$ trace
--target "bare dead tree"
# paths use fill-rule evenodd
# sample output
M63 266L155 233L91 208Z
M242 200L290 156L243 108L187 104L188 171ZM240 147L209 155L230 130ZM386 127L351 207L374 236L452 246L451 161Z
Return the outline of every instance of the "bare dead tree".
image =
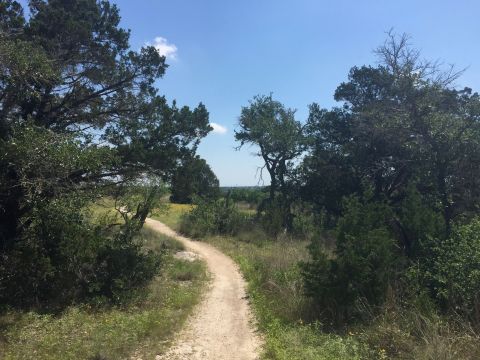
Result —
M393 28L386 32L387 37L383 44L375 49L374 52L378 58L378 63L384 66L393 74L397 77L414 77L420 81L425 81L441 87L454 86L455 81L463 74L466 68L458 70L454 64L446 65L440 60L426 60L421 57L421 51L412 47L411 40L411 36L405 33L399 34L395 33Z

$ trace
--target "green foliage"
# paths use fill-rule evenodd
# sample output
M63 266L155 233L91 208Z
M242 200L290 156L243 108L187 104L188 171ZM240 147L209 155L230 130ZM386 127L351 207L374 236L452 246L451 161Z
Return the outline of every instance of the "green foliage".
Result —
M309 261L309 253L306 248L308 242L284 236L278 239L273 239L263 232L259 226L249 226L235 236L209 236L203 239L230 255L238 264L248 283L248 293L265 343L262 359L296 359L307 360L342 359L419 359L423 360L452 359L478 359L480 335L461 317L446 317L437 313L435 305L423 287L415 288L418 282L409 284L408 297L400 298L395 287L388 288L385 303L381 306L372 306L361 300L355 307L359 315L368 321L359 321L352 324L347 323L331 332L332 323L318 321L318 311L325 310L305 295L302 270L298 265L298 260ZM369 216L369 222L377 226L381 221L376 222L374 214L382 213L385 204L364 205L366 209L378 209ZM369 229L365 224L360 224L362 211L357 207L353 222L358 229ZM317 239L317 243L322 247L327 239ZM326 248L324 253L329 255L326 260L333 258ZM359 203L353 198L350 203Z
M13 305L39 305L48 301L50 308L61 307L74 301L93 299L97 302L107 300L119 303L131 290L141 287L155 276L158 272L161 261L161 256L142 250L142 243L133 237L138 233L138 222L132 222L121 225L117 230L106 232L106 227L93 221L84 212L79 210L80 200L74 197L69 197L50 202L43 206L38 206L29 217L32 222L22 239L16 241L11 251L2 257L0 268L0 276L1 302Z
M289 326L282 324L277 321L273 321L268 327L266 332L267 342L264 355L266 359L285 360L357 360L374 358L365 344L361 344L358 340L351 337L342 337L338 335L322 333L319 329L314 326L303 325Z
M366 345L360 343L357 339L337 334L329 334L323 331L320 323L316 322L312 323L307 322L314 316L310 300L304 296L300 269L298 265L298 259L307 259L306 242L292 240L285 238L274 240L256 230L247 229L236 237L219 236L207 237L205 240L219 248L234 258L238 263L248 283L248 293L258 320L258 325L264 336L265 344L263 350L262 358L284 360L290 359L307 360L352 359L369 359L374 358Z
M299 176L303 184L300 190L300 196L304 201L314 204L317 212L325 210L329 217L338 218L342 212L342 198L361 191L361 180L355 170L356 164L350 155L343 152L343 147L337 144L348 144L352 136L351 122L350 117L344 109L335 109L328 111L313 103L309 108L309 115L305 130L309 149L299 168ZM334 226L334 220L325 225Z
M369 202L361 203L358 198L351 198L346 201L345 214L340 220L338 227L337 247L334 258L329 258L329 254L323 249L319 241L313 241L309 248L312 260L302 264L306 293L312 297L325 314L340 323L355 316L355 306L359 301L364 300L373 305L381 305L386 297L387 288L395 278L398 267L401 263L401 258L396 250L395 241L386 225L386 220L390 211L388 207L381 203Z
M433 237L440 239L444 238L445 220L441 213L428 200L424 198L412 183L406 188L405 197L398 203L394 218L390 222L390 227L394 232L405 253L411 258L427 258L430 256L429 239Z
M12 128L12 137L7 140L0 140L0 146L3 151L0 163L7 173L2 173L2 195L1 199L4 210L15 210L7 207L8 201L18 201L19 211L24 212L37 202L47 201L52 198L78 191L84 195L88 192L92 193L91 189L87 189L84 183L78 183L78 169L82 169L81 173L85 178L98 176L105 167L114 167L117 161L113 151L107 147L93 146L87 146L69 134L59 134L47 129L29 124L19 125ZM2 224L4 226L8 228L8 224Z
M290 210L290 205L289 201L282 196L278 196L273 199L266 199L259 208L260 221L262 226L266 232L272 236L276 236L283 232L285 232L290 229L290 225L293 217Z
M23 10L21 5L17 1L13 0L4 0L0 5L0 23L2 26L2 31L9 31L21 29L24 24L25 20L23 16Z
M230 200L222 199L211 201L202 201L188 213L183 215L180 226L180 231L190 236L197 238L207 235L220 234L237 234L249 221L249 216L240 212Z
M93 176L116 160L108 147L85 146L70 135L58 134L50 130L30 125L14 128L12 138L8 141L1 141L0 145L5 151L2 163L14 172L16 187L11 186L11 172L3 173L2 193L9 198L3 198L4 204L12 200L17 202L19 214L3 214L12 217L17 221L2 228L1 236L2 246L0 273L0 302L5 304L29 306L49 303L50 307L64 306L74 301L96 298L103 298L118 302L125 293L144 284L158 273L161 258L150 253L145 253L134 239L144 221L145 207L149 208L153 191L144 194L144 200L136 199L137 211L133 217L124 217L124 223L119 223L112 228L112 219L106 217L100 222L88 215L88 206L99 193L81 183L73 185L75 170L81 168ZM18 226L23 230L13 237ZM18 192L22 196L14 198Z
M123 294L146 283L158 272L160 259L142 249L135 239L157 197L158 181L168 181L182 159L193 158L200 139L210 131L208 110L201 104L195 109L169 104L163 96L158 95L155 83L166 72L165 58L151 45L135 51L129 48L129 32L119 26L120 16L117 6L107 1L85 0L62 1L56 0L29 2L29 17L25 18L19 2L7 0L0 4L0 288L0 302L15 305L56 307L67 305L74 301L89 301L93 298L118 302ZM88 215L89 206L103 194L114 194L119 217L106 219L99 223ZM128 194L127 187L138 195Z
M337 217L341 215L341 197L353 194L361 195L365 184L372 188L376 199L386 199L393 205L398 205L408 188L414 184L418 188L422 202L444 217L443 236L448 236L453 221L460 216L471 216L478 211L480 168L480 126L477 119L480 109L480 96L469 89L457 90L452 84L459 73L441 70L437 64L420 60L419 52L409 46L409 39L405 35L398 37L390 33L384 45L377 49L380 65L351 68L348 81L339 85L335 93L335 99L342 102L342 106L331 110L322 109L316 104L310 105L310 113L306 128L310 148L301 168L301 176L304 187L302 192L304 199L314 202L317 207L326 209Z
M280 190L285 195L289 187L286 181L292 173L292 165L290 162L302 153L305 147L305 141L303 128L300 122L295 119L295 110L287 108L278 101L273 100L272 95L266 96L259 95L254 97L248 106L242 108L239 123L240 129L235 132L235 139L240 142L240 148L246 144L255 145L260 149L257 155L262 157L271 180L270 185L270 200L274 199L276 191Z
M478 305L475 270L480 262L469 243L475 243L472 233L452 229L456 222L466 222L478 215L480 167L480 126L477 120L480 113L480 96L468 88L459 91L452 85L460 73L442 70L437 63L420 60L420 53L410 47L408 36L389 33L386 42L376 50L379 60L379 65L352 67L346 82L339 85L334 96L342 105L327 111L312 103L305 131L309 148L298 170L301 198L311 204L318 215L325 211L325 225L337 227L336 248L332 257L323 244L313 240L311 247L312 261L303 265L306 291L319 305L339 321L353 315L357 303L361 301L375 308L384 303L388 287L402 301L409 302L427 292L445 310L460 312L472 319ZM343 198L348 198L347 205L342 207Z
M223 190L228 192L230 197L235 203L242 202L248 203L251 206L258 206L267 196L266 189L258 187L237 187L233 188L227 188Z
M292 230L292 234L297 237L304 239L310 239L319 233L319 226L321 230L321 222L319 225L317 219L315 218L315 214L307 209L299 209L294 214Z
M456 226L450 238L442 241L434 240L430 241L432 259L426 263L418 266L424 280L443 309L456 312L467 316L476 323L480 323L480 220L476 218L468 224Z
M219 194L219 181L205 160L198 157L198 156L187 160L175 171L171 181L171 195L170 200L175 203L186 204L192 203L195 197L199 197L203 199L215 199Z

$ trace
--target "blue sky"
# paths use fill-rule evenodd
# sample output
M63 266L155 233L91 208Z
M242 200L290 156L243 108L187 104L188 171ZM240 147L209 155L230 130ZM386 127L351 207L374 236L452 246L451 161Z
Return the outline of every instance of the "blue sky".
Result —
M148 42L159 45L160 50L167 52L167 61L170 65L164 78L157 83L161 93L171 100L176 98L179 105L195 106L201 101L208 107L211 121L226 128L226 133L211 133L200 145L199 154L208 161L224 186L257 184L256 170L261 161L250 154L256 149L235 150L234 131L241 109L254 95L273 93L276 99L297 110L297 119L304 121L307 115L307 105L315 101L326 107L334 106L333 93L338 84L346 80L349 69L355 65L374 64L376 59L371 51L385 40L385 32L391 28L400 33L406 32L412 36L412 42L427 59L440 59L468 69L457 82L459 86L468 86L480 91L480 48L479 44L480 26L480 2L472 0L416 0L389 1L357 0L318 1L308 0L285 1L275 0L175 0L168 1L149 0L114 0L121 12L122 26L131 29L131 43L134 49Z

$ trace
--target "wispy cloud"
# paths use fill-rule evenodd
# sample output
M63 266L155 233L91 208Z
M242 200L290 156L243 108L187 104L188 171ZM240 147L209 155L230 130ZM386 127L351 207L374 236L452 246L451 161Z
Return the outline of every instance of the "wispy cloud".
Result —
M211 121L210 125L213 129L212 132L218 134L225 134L227 132L227 128L219 124L212 122Z
M163 37L159 36L157 36L154 40L153 44L147 42L147 46L148 45L154 46L160 55L164 56L169 59L174 60L176 60L178 56L177 54L178 50L177 46L175 44L169 43L167 39Z

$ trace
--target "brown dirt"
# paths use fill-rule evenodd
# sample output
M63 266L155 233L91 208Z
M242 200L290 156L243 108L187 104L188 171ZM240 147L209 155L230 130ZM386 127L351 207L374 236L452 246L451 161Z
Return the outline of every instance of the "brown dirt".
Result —
M191 240L180 235L161 222L151 219L147 219L146 224L153 229L182 242L188 250L197 253L206 263L212 278L210 285L201 302L167 353L157 357L157 359L182 360L210 359L215 360L251 360L258 359L261 346L260 338L254 329L253 319L249 306L245 290L246 284L238 269L237 265L227 256L208 244Z

